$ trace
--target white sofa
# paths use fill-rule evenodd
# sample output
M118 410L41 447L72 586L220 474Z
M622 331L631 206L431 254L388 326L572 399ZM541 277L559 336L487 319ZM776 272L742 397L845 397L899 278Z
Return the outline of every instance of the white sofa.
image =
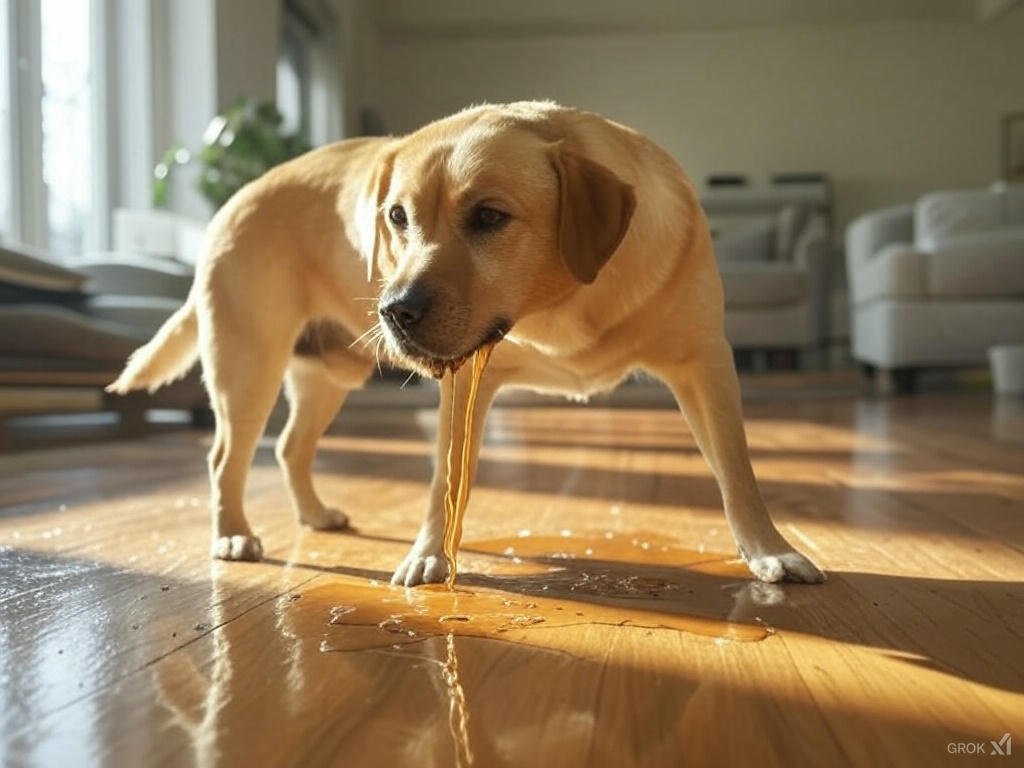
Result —
M997 185L989 189L936 192L920 198L914 205L890 208L864 215L852 222L846 232L846 253L851 309L852 355L870 372L879 369L890 371L897 391L912 391L919 368L984 365L988 349L994 345L1024 342L1024 185Z

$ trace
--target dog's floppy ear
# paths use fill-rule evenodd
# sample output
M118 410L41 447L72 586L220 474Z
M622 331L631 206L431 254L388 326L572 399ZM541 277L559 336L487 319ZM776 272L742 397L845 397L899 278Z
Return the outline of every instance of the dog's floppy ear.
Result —
M394 150L384 153L367 175L365 185L358 198L355 214L355 222L360 251L367 264L367 280L372 282L374 269L380 265L380 251L383 247L387 234L381 209L389 189L394 161Z
M617 177L612 171L580 154L565 149L561 141L551 149L551 159L559 181L558 242L562 259L572 274L584 284L591 283L622 241L628 229L636 204L633 188Z

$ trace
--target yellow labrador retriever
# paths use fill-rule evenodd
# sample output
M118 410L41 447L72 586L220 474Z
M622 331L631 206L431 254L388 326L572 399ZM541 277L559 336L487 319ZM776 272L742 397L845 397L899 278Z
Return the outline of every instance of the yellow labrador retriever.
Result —
M820 582L824 575L781 536L768 515L749 461L731 349L723 334L723 295L706 221L688 178L668 154L637 132L598 116L543 101L473 107L404 137L349 140L322 148L276 168L235 195L213 219L189 300L130 360L110 391L152 390L185 373L199 356L217 420L210 457L214 557L258 560L262 550L242 511L246 475L283 377L292 412L276 449L299 520L316 528L344 528L346 515L321 503L310 477L317 442L351 389L361 386L372 368L372 345L361 342L377 333L395 362L427 374L457 366L482 344L501 338L483 379L472 437L473 468L487 406L501 387L512 386L577 397L608 390L638 368L659 377L669 385L721 487L726 515L742 556L759 580ZM442 382L437 459L426 519L393 581L407 585L443 581L444 471L452 395L461 409L470 372L467 365ZM456 456L467 435L456 433ZM378 312L366 312L372 295Z

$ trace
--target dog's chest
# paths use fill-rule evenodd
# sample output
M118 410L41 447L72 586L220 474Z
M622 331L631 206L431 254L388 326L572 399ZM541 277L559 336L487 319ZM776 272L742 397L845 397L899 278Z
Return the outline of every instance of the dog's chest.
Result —
M519 350L520 362L513 384L545 393L560 395L576 399L585 399L612 389L634 370L632 362L607 359L599 355L589 355L585 361L575 357L559 357L546 354L542 351L526 347Z

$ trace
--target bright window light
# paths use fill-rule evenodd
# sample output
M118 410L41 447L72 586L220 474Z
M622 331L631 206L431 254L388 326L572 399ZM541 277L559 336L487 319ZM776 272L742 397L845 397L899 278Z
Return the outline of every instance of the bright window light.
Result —
M11 137L11 122L9 76L8 64L10 59L8 2L0 2L0 241L6 239L11 231L12 217L10 196L12 187L12 169L10 159Z
M40 0L41 35L43 174L47 202L46 206L49 250L55 255L70 256L81 254L88 244L89 229L95 213L92 189L92 60L90 48L91 0Z

